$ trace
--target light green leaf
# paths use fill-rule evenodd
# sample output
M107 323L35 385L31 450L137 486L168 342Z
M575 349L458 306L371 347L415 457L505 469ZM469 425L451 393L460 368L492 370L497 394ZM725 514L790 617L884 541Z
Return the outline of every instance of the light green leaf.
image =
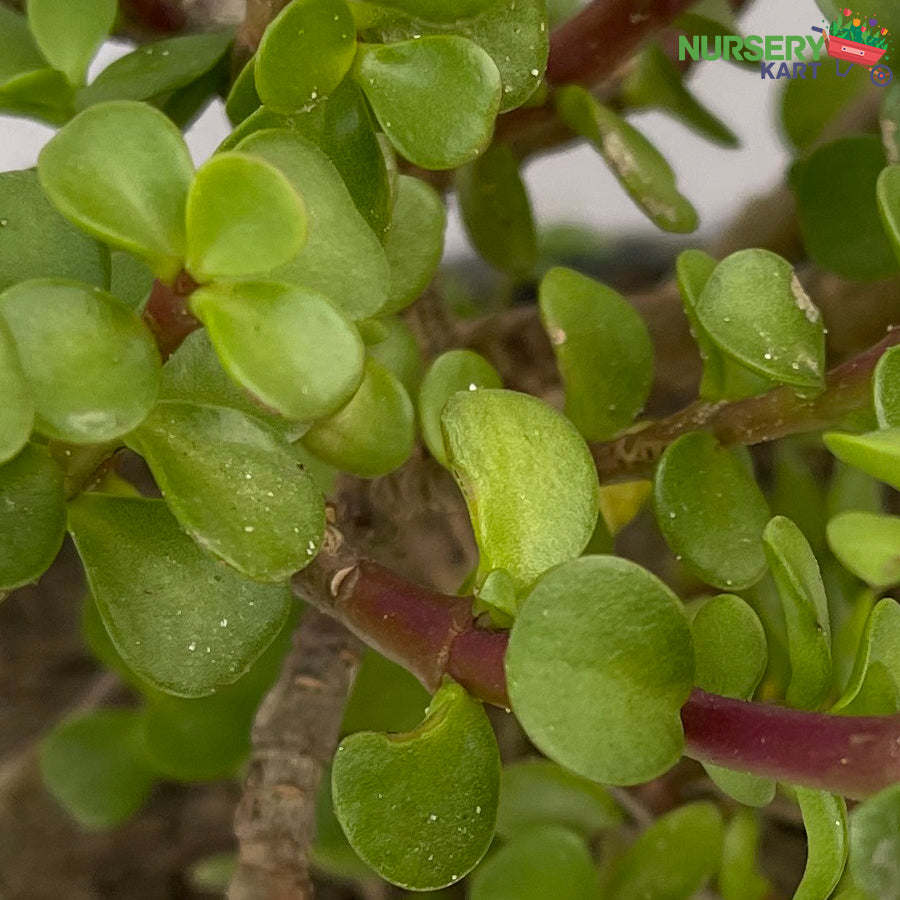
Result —
M578 134L590 141L605 160L613 173L640 209L660 228L666 231L684 233L696 230L698 223L697 213L689 201L678 192L673 171L661 154L640 132L611 110L601 104L584 88L570 84L559 91L556 100L558 113L566 125Z
M832 432L824 434L824 441L829 450L840 460L900 490L900 427L871 432L861 435Z
M629 425L641 410L649 394L653 377L653 347L644 322L632 306L614 290L572 270L556 267L547 272L540 284L539 297L541 319L550 339L566 391L565 413L588 441L606 440Z
M759 375L802 389L819 390L824 386L825 349L824 330L819 311L810 300L789 263L778 255L766 250L748 249L731 254L716 266L695 306L696 314L704 330L723 353Z
M874 281L896 273L899 265L882 226L876 198L876 183L885 164L884 152L879 138L874 135L852 135L822 146L805 158L800 170L797 191L799 224L805 247L813 262L825 270L855 281ZM882 215L890 215L888 207L882 206ZM890 179L884 182L890 195Z
M769 522L763 536L764 550L781 598L785 617L791 665L791 679L786 692L786 704L802 709L816 709L828 694L832 674L831 643L828 604L818 565L806 539L792 521L778 515Z
M67 222L47 200L39 184L36 170L0 172L0 291L21 281L43 277L57 277L70 278L105 288L110 284L110 257L106 248Z
M651 896L655 900L689 900L719 868L723 841L723 825L720 811L710 802L695 802L680 807L658 819L646 829L613 868L607 890L609 900L642 900Z
M850 840L849 869L854 881L870 900L900 900L900 830L896 827L900 816L900 785L893 785L866 800L854 809L850 818Z
M186 226L187 255L186 267L198 282L260 274L277 268L292 258L301 250L306 238L306 216L302 200L279 169L261 159L235 152L215 154L196 174L187 199Z
M0 110L8 114L34 119L58 127L67 122L74 113L73 104L73 90L63 73L53 69L46 68L23 73L0 85Z
M528 759L504 767L501 774L500 801L497 823L498 834L505 839L516 838L542 825L550 824L563 826L587 838L622 825L623 814L610 796L600 785L572 773L551 761L543 759Z
M414 332L403 320L396 316L369 321L384 329L384 337L367 347L367 353L395 375L411 397L417 394L423 375L424 367L421 348Z
M291 114L326 97L336 88L350 68L356 53L356 29L352 14L345 0L293 0L276 16L264 33L255 58L255 81L258 94L264 104L277 112Z
M873 377L874 395L874 405L879 427L884 428L900 427L900 347L893 347L885 352L877 363Z
M158 278L171 281L178 274L185 249L184 209L194 168L180 132L162 113L141 103L118 101L93 107L77 115L45 146L39 157L38 172L42 187L53 204L71 221L101 240L146 260Z
M586 444L569 421L547 404L531 396L510 391L485 389L456 392L446 402L441 420L448 460L465 497L480 553L478 581L495 568L504 568L511 574L519 591L526 590L543 571L579 556L592 535L598 514L599 492L596 470Z
M694 664L690 628L680 601L650 572L627 560L611 556L583 557L558 566L541 577L522 604L511 632L505 663L509 694L513 708L528 737L544 754L574 772L597 782L625 785L649 781L671 768L682 755L683 735L679 712L692 687Z
M420 727L399 736L364 731L346 738L339 747L333 763L332 782L335 812L354 850L385 879L413 890L433 890L456 882L476 865L491 844L497 812L500 772L499 753L491 725L480 703L469 697L460 685L447 681L435 695Z
M292 450L260 422L234 409L174 401L160 403L128 440L129 445L146 460L170 508L184 529L199 543L249 577L261 581L282 581L308 564L317 551L325 529L324 503L314 480L300 467Z
M763 900L769 895L770 886L766 879L760 874L757 859L760 835L759 821L752 811L738 809L726 826L723 841L721 867L717 878L719 891L723 900Z
M840 879L847 861L848 851L848 833L846 804L843 799L824 792L797 787L796 792L807 835L808 853L807 864L799 886L793 896L793 900L827 900Z
M295 258L271 274L271 277L323 294L354 320L368 318L381 310L388 297L390 273L384 251L377 237L357 211L340 175L320 150L306 140L283 130L265 130L255 133L239 143L237 149L264 159L282 171L303 199L308 219L308 240Z
M31 389L20 362L12 336L0 317L0 397L4 398L0 410L0 464L5 463L17 455L27 442L32 430L35 412Z
M320 418L337 410L350 399L362 380L364 350L362 341L354 325L325 297L296 286L271 282L237 282L214 284L200 289L191 296L191 308L207 327L210 338L226 371L262 403L287 417L303 421Z
M213 69L225 54L233 40L233 32L228 30L181 36L143 45L109 65L89 85L78 92L76 102L79 109L115 100L143 101L167 95L194 82Z
M65 499L63 487L63 474L44 447L28 443L18 455L0 467L0 591L8 591L34 581L51 565L61 546L65 532Z
M599 896L599 878L590 853L583 839L565 827L542 823L527 832L516 836L475 871L468 896L472 900L544 900L551 897L555 900L592 900Z
M848 684L842 696L831 709L846 715L866 716L873 715L891 715L900 711L900 608L894 598L883 598L874 607L869 615Z
M0 295L0 315L14 338L22 368L30 384L36 409L35 429L50 437L74 443L99 443L117 437L137 426L150 410L158 395L160 359L151 332L129 308L98 288L59 279L41 279L21 283Z
M313 424L303 437L302 443L313 454L336 468L366 478L378 477L396 469L409 457L415 441L414 410L408 394L396 376L374 359L367 358L362 384L347 404L336 414Z
M448 169L457 167L473 159L486 148L490 140L501 97L500 73L490 56L475 43L454 35L438 35L388 45L361 45L355 66L355 77L365 93L381 126L397 150L410 161L426 169Z
M828 522L827 533L829 546L844 566L872 587L883 590L900 583L900 517L889 516L864 512L847 512L837 516Z
M443 255L446 211L440 196L432 187L422 180L404 175L398 175L395 184L395 200L389 228L384 243L384 249L390 268L390 289L388 298L381 310L381 314L398 312L416 300L430 283Z
M480 157L457 170L455 178L455 187L464 225L470 240L484 260L496 268L513 274L524 275L531 271L537 259L537 238L530 204L526 188L519 173L519 161L508 144L493 144Z
M44 56L54 69L61 70L72 84L82 84L90 61L111 30L117 11L117 0L29 0L27 7L29 27Z
M708 431L697 431L682 435L667 448L658 465L654 481L654 502L658 525L673 552L705 581L722 589L744 589L758 582L765 572L766 564L761 539L770 515L766 502L755 481L749 456L742 448L722 448Z
M489 362L474 351L457 349L445 352L436 358L429 367L421 383L418 399L418 410L423 439L433 457L446 467L450 466L441 429L441 416L448 400L459 391L470 391L479 388L502 388L502 382L500 376Z
M123 709L89 712L56 725L41 743L40 752L41 775L48 790L79 823L90 829L110 828L127 820L141 807L149 794L155 780L153 771L141 753L139 733L141 712Z
M268 646L283 625L290 608L290 594L286 585L265 585L249 581L201 549L182 531L162 500L83 494L69 506L69 528L86 569L88 580L112 642L129 668L162 691L186 697L206 696L239 679Z

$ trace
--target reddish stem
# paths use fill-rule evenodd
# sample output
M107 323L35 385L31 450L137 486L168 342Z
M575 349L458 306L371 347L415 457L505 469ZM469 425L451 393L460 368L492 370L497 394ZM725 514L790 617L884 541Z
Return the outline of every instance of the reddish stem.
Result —
M200 327L201 323L188 311L187 302L190 295L198 286L187 272L182 272L171 286L156 279L144 310L144 320L155 335L160 354L164 361L175 351L189 334Z

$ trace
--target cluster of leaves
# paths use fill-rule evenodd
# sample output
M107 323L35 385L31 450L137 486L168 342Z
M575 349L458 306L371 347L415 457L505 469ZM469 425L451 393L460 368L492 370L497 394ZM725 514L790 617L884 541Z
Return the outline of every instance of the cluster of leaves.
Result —
M698 801L665 814L625 846L624 813L603 785L635 785L666 773L685 752L680 712L692 689L850 716L900 713L900 612L882 593L900 583L897 518L884 514L873 478L900 489L900 350L883 356L874 381L874 420L842 423L824 442L839 460L821 516L798 500L818 493L795 445L780 448L774 489L765 497L746 451L720 446L709 432L687 432L665 450L651 485L601 489L589 445L630 429L650 394L654 350L642 319L619 293L568 268L550 268L539 282L539 308L565 390L565 411L504 387L492 363L472 351L450 350L424 368L416 338L398 315L427 288L443 252L444 204L424 181L398 172L397 156L423 169L451 169L466 228L485 261L516 275L534 270L537 235L514 150L491 140L498 114L545 99L548 18L540 0L383 1L293 0L269 26L254 58L227 86L228 33L170 39L135 50L85 85L85 70L116 16L114 0L31 0L26 19L0 7L0 108L63 126L42 152L37 170L0 174L0 592L34 581L49 567L69 529L90 582L83 627L94 653L143 696L139 708L93 712L57 726L42 748L48 786L88 826L115 825L136 810L156 780L231 777L247 753L252 715L275 674L298 616L288 579L316 556L325 531L325 498L338 471L370 479L400 467L418 439L454 476L467 503L480 557L470 581L476 615L509 634L506 674L512 708L531 742L549 758L501 767L494 733L483 706L449 680L428 700L398 669L370 656L356 686L320 815L317 863L342 874L377 873L410 890L441 889L472 871L472 898L660 896L687 898L714 876L724 900L763 898L768 886L755 867L760 822L750 809L724 819L718 805ZM764 250L744 250L720 260L690 249L677 258L678 284L704 366L700 397L713 403L753 397L780 385L807 398L825 389L825 327L788 260ZM793 171L806 250L818 265L853 279L896 273L900 242L900 167L884 165L897 152L898 94L886 93L886 148L873 137L847 138L801 155ZM809 837L809 863L796 896L893 897L899 853L892 830L900 805L895 787L848 812L841 796L782 784L800 805ZM627 121L579 85L563 86L548 101L570 129L595 146L635 202L665 231L693 231L698 219L661 154ZM621 87L629 107L661 106L719 144L733 145L733 134L693 98L659 44L643 51ZM645 568L613 554L613 539L650 494L659 531L682 566L688 605ZM215 92L224 92L234 129L217 153L195 171L180 129ZM201 326L163 361L154 334L159 296L182 300ZM706 765L717 788L749 808L766 806L779 788L751 772ZM113 472L95 478L98 465L123 445L144 459L163 498L145 496ZM804 82L795 82L783 100L786 129L801 152L816 139ZM681 29L712 33L732 24L708 18L706 6L680 20ZM851 98L823 91L825 119Z

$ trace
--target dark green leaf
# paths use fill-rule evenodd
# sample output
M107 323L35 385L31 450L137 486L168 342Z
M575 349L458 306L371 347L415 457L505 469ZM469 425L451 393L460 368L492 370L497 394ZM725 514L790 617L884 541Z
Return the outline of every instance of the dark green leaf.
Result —
M44 279L24 282L0 294L0 315L12 334L25 375L30 383L36 411L35 428L46 436L74 443L98 443L117 437L137 426L150 410L158 394L160 365L158 352L150 331L130 309L99 289L69 281Z
M114 100L146 100L170 93L195 81L213 68L225 54L234 37L232 31L218 31L172 38L144 45L115 61L100 73L92 83L78 92L76 100L79 109Z
M65 216L99 239L148 261L158 278L172 280L180 270L185 248L185 204L193 172L192 162L180 132L163 114L144 104L120 101L93 107L77 115L45 147L39 157L38 174L46 195Z
M544 276L539 289L540 313L544 327L549 336L566 391L565 413L588 440L606 440L630 425L645 403L653 380L653 346L643 320L629 303L614 290L570 269L553 268Z
M86 827L93 829L109 828L124 822L138 810L148 796L155 780L151 767L141 756L138 732L141 714L132 710L101 710L59 723L42 742L40 750L41 773L48 789L73 817Z
M376 477L397 469L409 456L415 442L414 411L410 398L400 381L379 362L369 357L366 361L362 384L347 404L330 418L319 420L307 431L302 440L305 447L315 455L336 468L366 478Z
M0 173L0 291L20 281L42 277L57 277L70 278L105 288L110 284L110 259L107 249L67 222L49 203L39 185L36 170L30 170Z
M16 457L0 466L0 591L7 591L36 580L49 567L59 550L65 533L65 498L63 488L63 474L45 448L28 443Z
M332 797L331 768L326 766L316 798L315 819L315 838L310 851L310 861L315 869L346 879L370 879L378 875L365 863L364 863L350 845L334 813ZM416 719L416 725L421 719L421 710Z
M261 101L255 87L255 62L251 59L234 78L225 103L225 111L232 125L237 126L261 107Z
M110 256L111 268L109 292L117 299L136 311L141 310L149 297L153 287L154 280L153 273L143 262L123 251L114 251Z
M637 205L660 228L667 231L682 233L695 231L698 224L697 214L691 203L678 192L673 171L661 154L641 133L610 109L602 105L584 88L570 84L558 92L556 103L560 117L575 132L590 141L604 158L611 170Z
M569 421L547 404L531 396L510 391L485 389L455 392L445 404L442 418L445 446L452 470L466 500L480 553L478 582L496 567L508 570L519 591L526 590L543 571L579 556L592 535L598 513L598 484L596 470L586 444Z
M900 490L900 427L871 432L861 435L832 432L824 435L824 440L827 447L837 458L890 485Z
M263 35L255 60L255 78L257 91L264 104L277 112L291 114L326 97L336 88L350 68L357 49L354 20L347 3L342 0L292 0L270 24Z
M4 398L0 410L0 464L5 463L17 455L27 442L33 427L35 411L31 389L20 362L12 336L0 317L0 397Z
M667 448L657 468L654 483L655 512L659 527L674 553L707 582L720 588L744 589L758 582L765 572L766 562L761 540L769 515L767 504L753 477L752 464L746 451L740 448L722 448L708 431L694 431L680 437Z
M760 873L757 861L757 853L760 835L760 826L757 817L749 810L738 810L727 824L724 835L721 867L717 878L719 891L723 900L764 900L770 893L770 885Z
M237 145L240 151L262 157L282 171L303 199L308 219L308 241L294 260L272 273L272 277L321 293L353 319L368 318L381 310L388 297L390 273L384 251L378 239L358 212L338 172L321 151L309 142L284 130L265 130L253 134Z
M885 352L879 360L873 376L874 396L874 404L879 428L890 428L900 426L900 347L893 347Z
M846 512L832 519L828 524L827 532L829 546L844 566L872 587L883 590L900 583L900 517L896 517L863 512Z
M893 785L865 801L854 809L851 815L849 867L853 880L866 894L868 900L898 900L900 896L900 831L897 826L900 815L900 785Z
M381 5L401 10L411 15L420 16L426 19L437 22L455 22L460 19L469 18L483 12L485 8L492 5L493 0L383 0Z
M423 440L434 458L447 468L449 464L441 427L441 416L449 398L459 391L468 391L480 388L502 388L502 382L500 376L489 362L474 351L458 349L441 354L434 360L423 378L418 397L418 410Z
M897 273L898 264L882 226L876 198L876 183L885 164L884 152L879 139L872 135L854 135L828 144L816 150L804 160L797 189L800 227L806 249L814 262L824 269L851 280L872 281ZM889 178L881 183L887 186L888 192L890 183Z
M883 100L881 105L880 118L882 140L888 163L892 165L900 164L900 82L896 82L884 91Z
M808 854L807 864L801 881L792 900L827 900L841 877L847 860L848 844L847 809L843 799L824 792L797 787L796 792L807 834Z
M35 42L28 25L26 18L8 7L2 6L0 10L0 86L22 74L45 68L46 62Z
M599 883L598 874L589 851L582 838L565 828L554 825L541 824L531 830L516 837L488 859L473 875L468 896L471 900L544 900L551 897L555 900L593 900L598 897Z
M279 169L261 159L241 153L217 153L196 173L187 199L186 220L186 267L197 281L202 283L217 278L235 278L266 273L284 264L300 251L306 241L306 215L302 200Z
M483 856L492 840L497 812L500 772L499 752L489 720L480 703L469 697L461 686L447 681L434 697L422 724L412 732L391 736L367 731L349 736L340 745L334 761L332 778L335 812L353 848L388 881L417 890L431 890L454 883L474 867Z
M289 612L290 598L287 586L258 584L244 578L201 549L182 532L163 501L84 494L69 506L69 525L110 638L128 666L141 677L165 692L188 697L205 696L240 678L274 639Z
M287 417L303 421L320 418L337 410L350 399L362 380L364 351L362 340L353 324L326 298L303 288L274 282L234 282L209 285L195 292L191 298L192 309L207 327L212 342L226 371L262 403Z
M500 73L490 56L475 43L454 35L438 35L387 45L361 45L356 64L355 76L370 102L377 119L396 149L413 163L427 169L455 168L473 159L486 148L490 140L501 97Z
M830 687L832 670L831 643L828 604L817 562L807 541L795 524L788 519L778 516L769 521L763 536L765 552L782 601L786 623L791 665L791 679L785 696L788 705L803 709L816 709L824 699Z
M574 772L601 783L633 784L651 780L675 765L682 753L683 735L679 712L692 687L694 664L690 628L680 601L650 572L627 560L609 556L584 557L559 565L540 578L521 606L512 629L505 663L509 694L516 715L531 740L543 753Z

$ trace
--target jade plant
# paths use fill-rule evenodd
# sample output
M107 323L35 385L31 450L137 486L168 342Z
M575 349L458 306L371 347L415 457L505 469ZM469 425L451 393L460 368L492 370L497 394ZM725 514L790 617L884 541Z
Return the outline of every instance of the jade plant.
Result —
M700 219L663 154L627 116L657 107L727 152L735 133L689 92L674 36L734 34L741 3L523 0L253 0L234 6L94 0L31 0L0 6L0 109L53 127L34 169L0 173L0 591L0 615L74 563L83 571L82 638L115 690L95 691L41 733L38 756L45 789L86 830L124 828L175 784L242 785L233 839L182 854L177 878L239 898L311 897L312 879L348 881L374 898L425 890L475 900L720 897L724 900L885 900L900 897L900 606L900 331L895 331L900 264L900 85L881 92L865 76L790 82L780 101L795 206L770 198L764 227L744 218L726 240L692 238ZM535 154L575 139L592 146L654 228L680 236L664 285L638 299L565 263L534 218L520 167ZM441 265L447 201L453 195L493 290L463 297ZM210 158L194 164L182 133L212 100L222 100L233 128ZM805 867L784 871L762 849L785 818L805 829ZM88 79L95 52L113 31L137 38L135 49Z

